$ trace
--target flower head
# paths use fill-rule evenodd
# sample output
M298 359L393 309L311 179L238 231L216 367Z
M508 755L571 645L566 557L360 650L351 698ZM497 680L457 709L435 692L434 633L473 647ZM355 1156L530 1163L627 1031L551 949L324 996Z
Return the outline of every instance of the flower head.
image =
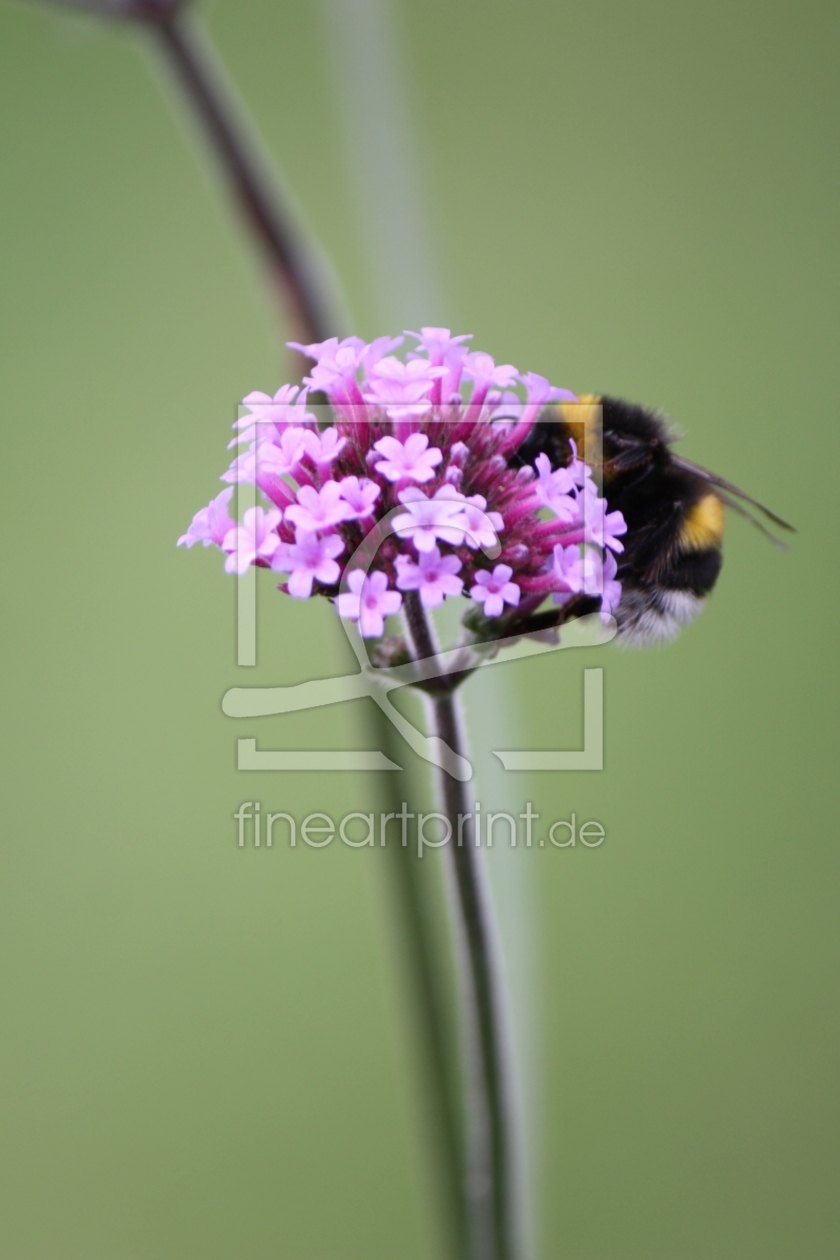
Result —
M576 397L534 373L523 374L466 344L470 339L443 328L423 327L400 358L396 354L404 338L381 337L370 343L354 337L295 347L314 361L303 387L284 386L275 394L249 393L234 443L242 449L223 478L230 485L197 515L179 544L215 544L227 553L226 569L240 573L253 564L287 575L282 589L302 600L321 593L335 599L340 617L357 622L364 638L381 636L385 618L400 609L404 593L416 592L425 608L437 607L447 598L466 596L484 616L514 628L550 595L562 606L576 594L598 594L605 618L615 611L622 594L614 552L620 552L626 525L620 512L610 511L587 464L572 443L566 466L553 467L546 454L520 468L519 453L543 406ZM255 483L270 505L250 509L239 526L228 516L234 484ZM316 415L308 391L322 390L329 403ZM353 556L365 545L364 568Z

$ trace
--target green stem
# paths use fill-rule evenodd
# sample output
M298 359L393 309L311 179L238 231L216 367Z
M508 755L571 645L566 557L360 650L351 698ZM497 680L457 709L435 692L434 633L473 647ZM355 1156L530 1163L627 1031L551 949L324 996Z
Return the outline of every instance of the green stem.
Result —
M424 1095L428 1102L423 1109L433 1153L433 1166L437 1175L437 1194L445 1213L449 1246L453 1256L460 1260L467 1256L467 1223L463 1188L466 1180L462 1120L457 1079L453 1066L453 1049L447 1033L448 1024L440 973L440 961L433 955L430 926L429 889L422 879L421 862L412 846L389 842L385 851L395 908L400 918L400 932L406 944L406 967L413 999L415 1035L420 1048L421 1070L426 1078ZM389 739L390 723L380 714L381 735L378 746L389 755L396 740Z
M437 773L442 811L453 831L447 850L454 893L455 935L461 982L461 1025L469 1108L469 1134L465 1188L470 1260L515 1260L519 1250L515 1222L512 1065L509 1060L510 1038L505 1027L507 1014L492 903L478 835L474 826L474 804L469 786L441 770ZM437 735L460 757L467 756L457 692L450 690L426 697ZM436 653L437 645L417 592L407 592L404 603L406 625L418 658Z

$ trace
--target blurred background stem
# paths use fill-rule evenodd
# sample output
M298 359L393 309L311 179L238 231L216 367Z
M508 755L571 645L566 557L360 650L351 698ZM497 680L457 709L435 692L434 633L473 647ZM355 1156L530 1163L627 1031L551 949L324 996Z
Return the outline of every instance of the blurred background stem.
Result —
M176 9L163 18L148 24L160 50L192 110L242 215L243 225L261 252L269 279L279 295L283 316L294 339L304 344L315 343L340 334L339 302L327 292L324 280L317 275L313 248L307 245L274 180L264 171L246 132L199 28Z

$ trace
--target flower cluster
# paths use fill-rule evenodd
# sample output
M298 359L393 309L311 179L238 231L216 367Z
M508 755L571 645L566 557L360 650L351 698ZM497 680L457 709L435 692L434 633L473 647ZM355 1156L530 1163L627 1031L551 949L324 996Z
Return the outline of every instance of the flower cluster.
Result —
M284 577L280 589L301 600L318 593L335 598L340 617L356 622L363 637L381 637L386 617L400 611L405 593L416 592L425 608L438 607L445 598L467 595L485 618L523 617L551 595L559 605L580 594L598 596L605 619L615 610L621 593L615 556L627 527L620 512L609 512L587 465L574 454L569 466L552 469L548 456L539 454L533 466L517 467L514 457L546 403L576 398L533 373L521 374L510 364L497 365L489 354L469 351L467 337L452 337L448 329L422 328L404 360L393 354L405 339L383 337L369 344L355 337L296 348L315 361L302 387L285 385L272 397L255 391L243 400L248 410L230 447L243 447L221 480L256 484L267 503L247 510L240 525L229 517L232 483L195 517L178 544L214 544L226 552L226 571L241 574L251 565L270 568ZM364 550L373 532L376 550ZM315 413L329 413L326 425Z

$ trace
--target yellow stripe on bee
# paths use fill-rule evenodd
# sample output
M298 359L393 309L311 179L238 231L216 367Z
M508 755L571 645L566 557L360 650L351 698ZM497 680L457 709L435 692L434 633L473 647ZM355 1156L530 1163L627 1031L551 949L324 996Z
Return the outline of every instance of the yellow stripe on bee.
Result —
M691 507L686 514L680 534L680 544L684 551L712 549L719 545L723 538L725 523L725 515L724 504L716 494L710 492Z
M577 402L566 402L561 404L559 410L563 422L579 431L578 426L582 426L584 436L583 449L577 452L586 462L600 467L602 463L601 397L593 394L582 394Z

